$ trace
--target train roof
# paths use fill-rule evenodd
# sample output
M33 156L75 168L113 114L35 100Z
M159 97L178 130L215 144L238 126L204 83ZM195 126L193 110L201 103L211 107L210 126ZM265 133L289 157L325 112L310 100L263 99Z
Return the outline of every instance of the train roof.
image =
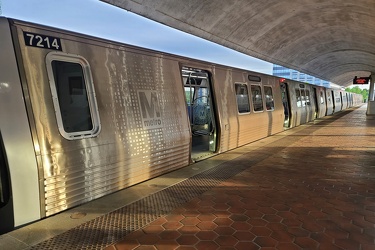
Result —
M170 57L179 58L186 61L191 61L208 64L215 67L221 67L228 68L232 69L265 76L271 76L282 80L282 77L271 75L264 73L253 71L249 69L240 68L233 66L217 63L211 61L207 61L195 58L193 58L171 53L138 46L122 42L99 37L68 30L31 22L12 18L4 17L0 17L0 19L6 19L12 25L16 26L20 25L32 28L43 30L50 32L54 32L76 37L83 39L89 40L110 46L113 46L123 50L130 49L144 52L149 53L157 54L163 57ZM304 82L302 82L290 79L285 79L288 81L292 81L315 86L320 87L324 87Z

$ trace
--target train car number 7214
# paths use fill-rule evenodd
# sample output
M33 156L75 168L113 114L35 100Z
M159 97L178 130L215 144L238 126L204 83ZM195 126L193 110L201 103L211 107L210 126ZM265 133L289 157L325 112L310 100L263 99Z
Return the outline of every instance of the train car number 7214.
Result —
M61 42L59 38L49 36L27 32L23 32L25 43L28 46L55 50L62 51L62 49Z

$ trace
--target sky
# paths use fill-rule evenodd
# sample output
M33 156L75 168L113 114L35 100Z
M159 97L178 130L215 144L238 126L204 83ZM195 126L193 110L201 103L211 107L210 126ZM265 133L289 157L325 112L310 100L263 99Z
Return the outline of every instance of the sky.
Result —
M50 26L72 31L129 44L197 59L231 66L272 75L272 64L243 54L208 41L155 22L114 6L95 0L0 0L1 10L1 15L3 16Z

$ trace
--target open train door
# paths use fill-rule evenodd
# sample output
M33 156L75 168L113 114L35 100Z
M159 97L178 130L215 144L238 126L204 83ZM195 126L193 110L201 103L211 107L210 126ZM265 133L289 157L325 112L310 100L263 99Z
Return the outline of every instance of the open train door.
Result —
M287 83L281 80L286 80L284 79L280 79L280 85L282 101L284 109L284 128L289 128L290 126L290 107L289 102L288 87Z
M187 67L182 67L181 71L184 87L187 107L191 130L192 139L191 158L194 162L208 157L216 151L217 131L216 127L215 110L213 107L213 97L211 85L211 74L205 70Z
M0 227L0 234L10 231L14 229L13 200L12 202L11 187L9 169L7 162L5 149L3 143L2 137L0 132L0 216L1 220Z
M314 91L313 95L315 103L315 108L314 119L319 118L319 109L320 103L318 101L319 98L318 97L319 93L318 95L318 91L316 87L313 87L313 91Z

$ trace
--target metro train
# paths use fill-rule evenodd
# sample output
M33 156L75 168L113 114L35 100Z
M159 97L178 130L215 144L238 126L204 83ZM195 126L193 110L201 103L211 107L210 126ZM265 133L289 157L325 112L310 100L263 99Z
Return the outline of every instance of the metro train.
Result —
M0 196L0 234L27 224L163 174L186 166L202 159L230 150L316 119L361 104L362 96L354 94L240 69L128 45L27 22L1 17L0 22Z

